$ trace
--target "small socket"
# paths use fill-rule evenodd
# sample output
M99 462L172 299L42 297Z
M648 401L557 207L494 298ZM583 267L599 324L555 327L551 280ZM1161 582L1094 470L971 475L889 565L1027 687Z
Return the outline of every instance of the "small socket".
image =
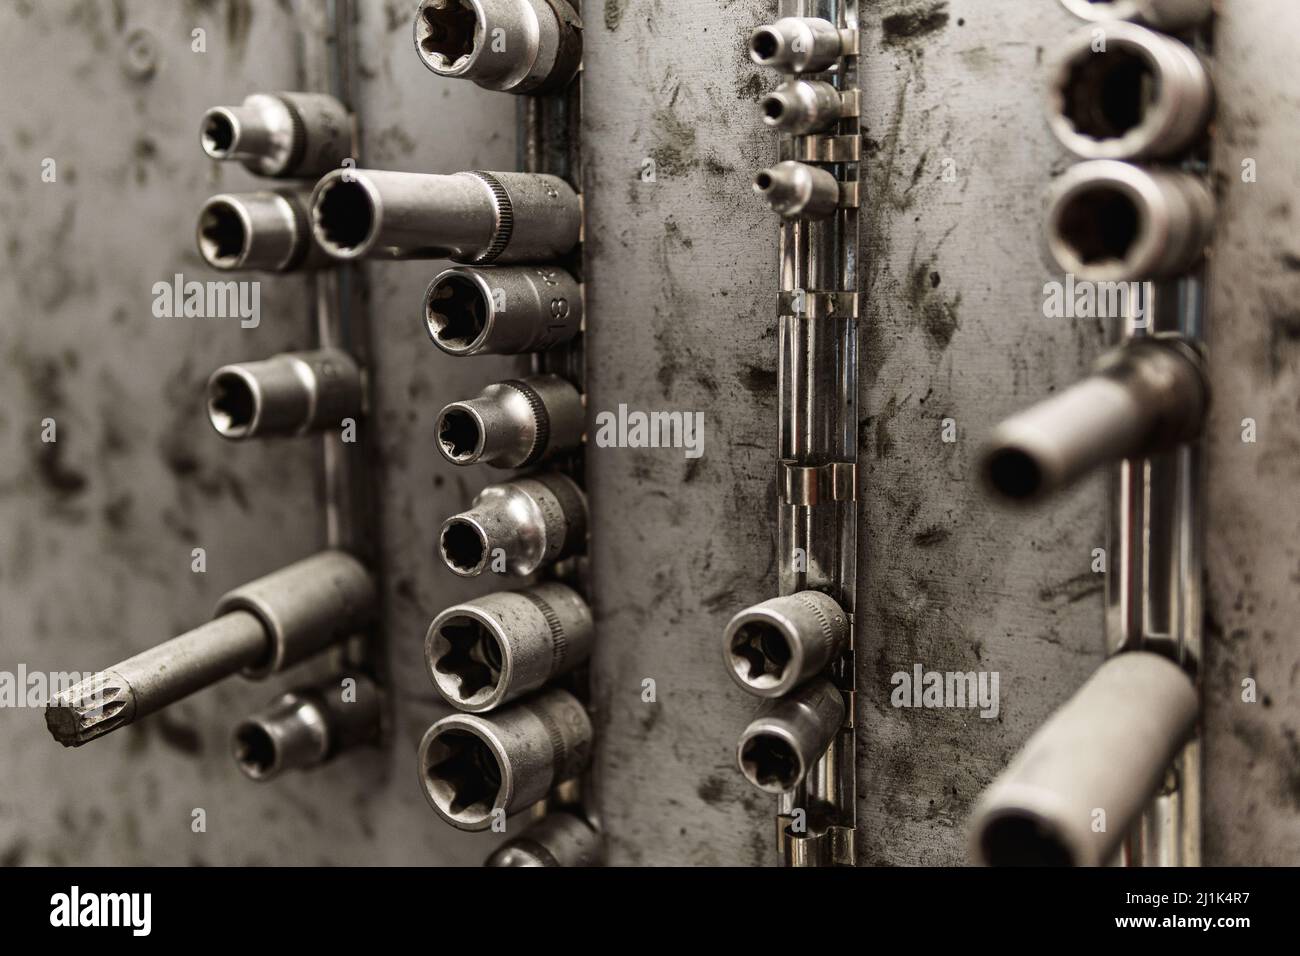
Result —
M753 189L783 218L817 220L830 218L838 210L840 199L840 184L830 172L815 166L793 161L784 161L771 168L761 171L754 177Z
M281 272L320 267L328 262L328 258L316 244L310 231L308 215L309 190L282 190L216 195L207 200L200 211L196 232L199 253L211 267L222 271L245 270Z
M325 94L293 92L251 94L238 106L219 106L206 111L201 125L200 140L204 152L213 159L221 161L238 161L255 174L275 178L317 177L341 165L352 153L352 126L350 114L337 99Z
M839 91L830 83L800 79L787 81L761 99L760 107L764 124L782 132L801 135L822 131L836 124L844 115L843 99Z
M758 696L771 698L780 697L820 673L844 651L849 641L849 618L833 598L818 591L805 591L764 602L740 612L727 624L723 639L723 652L728 671L740 687Z
M750 57L757 64L789 73L820 72L833 67L844 53L844 46L841 34L834 24L825 19L804 17L786 17L768 25L760 26L752 32L749 42Z
M265 360L222 366L210 376L207 387L209 419L215 430L225 439L242 440L258 437L299 436L314 431L341 427L345 418L360 418L363 406L363 391L360 371L351 356L341 350L327 349L313 352L287 353Z
M428 287L424 301L425 326L431 339L439 349L454 356L509 355L545 351L568 342L582 329L583 301L581 288L574 278L562 269L547 267L497 267L489 269L461 266L442 271Z
M800 687L787 697L766 702L743 733L738 744L738 760L742 773L758 789L771 793L786 793L796 788L805 778L812 767L828 749L845 720L846 710L842 694L829 680L819 679Z
M532 825L520 836L506 842L489 857L484 866L491 867L591 867L601 865L601 837L592 826L574 814L566 812L551 813Z
M440 411L437 422L438 449L446 460L457 465L470 465L482 462L500 468L523 468L576 449L581 445L585 427L585 411L581 395L573 385L557 375L544 374L489 385L477 398L449 404Z

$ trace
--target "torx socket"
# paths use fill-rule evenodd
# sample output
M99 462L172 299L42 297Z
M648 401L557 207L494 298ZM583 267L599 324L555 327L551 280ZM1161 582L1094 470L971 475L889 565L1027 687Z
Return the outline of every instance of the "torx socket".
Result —
M840 184L831 173L822 168L794 161L783 161L774 167L760 171L754 178L753 188L782 218L817 220L829 218L835 214L840 202Z
M441 350L454 356L509 355L545 351L570 341L582 329L583 299L581 288L572 276L560 268L533 266L484 268L460 265L437 274L425 293L424 308L426 328L432 341Z
M1188 272L1201 261L1212 236L1215 206L1213 195L1200 177L1184 171L1147 169L1114 160L1094 160L1075 165L1055 181L1049 191L1046 236L1049 251L1064 272L1094 282L1143 281L1177 277Z
M326 349L312 352L286 353L265 360L222 366L212 373L207 383L207 400L209 419L214 429L224 438L238 440L260 437L299 436L309 432L341 427L345 418L360 418L363 408L363 389L360 371L350 354L338 349Z
M550 472L486 487L477 495L468 511L447 518L439 535L439 553L446 566L459 576L473 577L489 571L527 576L542 567L585 550L588 518L586 496L574 480L559 472Z
M593 733L591 721L581 703L568 691L552 688L517 702L489 716L456 713L436 721L425 734L418 749L418 768L421 787L430 805L446 822L459 829L473 831L489 829L496 815L511 815L542 801L555 785L581 774L590 761Z
M1133 24L1121 22L1105 26L1106 43L1098 50L1094 28L1086 28L1071 35L1053 59L1048 87L1048 114L1050 126L1061 143L1084 159L1134 160L1170 157L1183 152L1204 136L1214 107L1214 91L1209 71L1199 55L1184 42Z
M496 592L447 609L434 618L425 637L425 666L437 692L450 704L460 710L475 713L487 712L542 687L553 678L574 669L588 658L593 640L592 612L579 592L561 583L547 583L515 592Z
M490 867L593 867L601 864L601 837L590 824L573 813L560 811L548 814L527 828L523 834L504 843L488 858L484 865Z
M831 83L802 79L787 81L763 97L760 104L763 121L768 127L787 133L802 135L824 130L838 122L844 114L844 105L841 93Z
M346 750L375 741L381 728L381 704L379 690L367 676L349 673L337 675L312 685L293 689L279 696L265 708L241 721L233 731L231 745L236 764L247 777L260 782L270 780L288 770L313 768L327 762Z
M317 177L340 165L351 156L353 149L351 116L341 102L327 94L298 92L252 93L240 106L219 106L208 110L203 118L200 137L202 148L212 159L240 162L254 174L275 178Z
M1096 21L1136 20L1165 32L1181 32L1201 24L1209 18L1213 11L1213 0L1062 0L1063 5L1073 13L1085 20Z
M795 594L771 599L740 612L728 623L723 636L723 653L728 672L741 688L760 697L780 697L820 673L844 651L849 641L849 620L840 605L828 595L815 591L803 591Z
M487 89L518 94L546 94L561 91L575 76L582 58L582 21L568 0L421 0L414 20L414 41L417 54L426 67L441 77L467 79Z
M789 73L819 72L833 67L844 53L843 39L837 27L826 19L809 17L784 17L771 24L758 27L751 34L749 41L749 55L755 63Z
M771 793L784 793L795 789L806 777L809 771L828 749L845 720L846 710L843 695L830 680L822 678L803 685L787 697L766 701L740 738L737 750L740 768L745 777L758 789Z
M219 601L213 621L134 656L52 697L46 711L47 726L55 739L66 746L81 746L237 672L255 680L277 672L357 633L371 622L375 605L375 585L367 569L345 552L327 550L231 591Z
M1097 468L1129 458L1144 457L1171 449L1200 435L1209 403L1209 391L1200 354L1180 339L1161 336L1136 339L1104 354L1090 377L1002 422L992 432L980 462L986 487L1004 501L1028 505L1065 488Z
M310 229L309 208L310 190L305 188L221 194L209 198L200 210L196 231L198 248L205 261L213 268L224 271L243 270L278 272L318 268L332 261L316 243Z
M543 374L488 385L476 398L449 404L440 411L436 425L438 449L446 460L457 465L484 463L500 468L523 468L576 449L581 445L585 427L585 412L581 395L571 383L557 375Z
M476 171L445 175L341 168L324 176L314 188L312 200L312 228L317 241L328 254L343 261L367 257L396 259L443 258L469 264L545 262L559 258L577 246L581 229L580 203L575 191L559 177L544 174Z
M1119 845L1162 784L1171 762L1194 731L1199 707L1196 689L1188 675L1169 659L1144 651L1123 652L1107 660L1066 705L1052 715L978 801L969 821L970 853L975 862L986 865L1099 866L1109 864Z

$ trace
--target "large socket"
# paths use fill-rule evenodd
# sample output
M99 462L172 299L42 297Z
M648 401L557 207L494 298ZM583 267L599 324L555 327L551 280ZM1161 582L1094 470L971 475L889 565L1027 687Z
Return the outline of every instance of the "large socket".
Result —
M331 261L314 241L310 228L309 211L310 189L300 188L214 195L200 209L196 230L197 243L200 254L211 267L223 271L246 270L277 272L319 268Z
M200 138L202 147L210 158L222 161L238 161L256 175L279 178L316 177L342 165L352 154L352 121L345 106L328 94L296 92L253 93L238 106L220 106L209 109L202 119Z
M566 690L551 688L487 716L457 713L440 719L429 728L419 745L417 762L421 787L429 803L442 819L458 829L473 831L489 829L496 814L512 815L542 801L555 785L576 777L587 768L591 753L594 728L582 704Z
M769 600L740 612L728 623L723 636L723 653L728 672L742 689L761 697L780 697L822 672L848 647L850 629L848 617L838 603L828 595L815 591L805 591Z
M1046 232L1047 247L1062 270L1084 280L1099 282L1141 281L1174 278L1187 273L1201 261L1212 236L1215 206L1213 195L1200 177L1184 171L1147 169L1114 160L1094 160L1075 165L1055 181L1049 193Z
M487 859L484 866L517 868L532 867L591 867L600 865L602 853L600 835L590 824L573 813L560 811L548 814L532 825L521 835L505 842Z
M793 161L783 161L774 167L760 171L754 177L753 188L782 218L789 219L821 220L832 217L839 207L841 191L839 181L827 170L809 164Z
M826 752L845 721L846 709L842 693L829 679L821 678L803 685L786 697L766 702L740 737L737 749L738 763L743 774L757 789L774 794L792 791L803 782L814 765Z
M346 261L367 257L397 259L420 258L448 259L469 264L543 262L559 259L577 245L581 231L581 211L577 193L559 177L544 174L472 171L446 175L340 168L319 180L312 196L312 227L317 242L332 257Z
M564 269L538 266L481 268L463 265L440 272L428 287L424 301L425 324L431 340L440 350L454 356L509 355L546 351L571 341L583 327L583 295L578 282Z
M789 73L803 73L824 71L835 65L845 51L843 36L837 27L828 20L808 17L784 17L771 24L758 27L751 34L749 41L749 55L756 64Z
M280 436L298 436L314 431L341 427L345 419L358 419L364 410L364 392L361 372L349 353L336 349L326 349L311 352L285 353L265 360L222 366L212 373L207 383L207 402L209 421L222 437L233 440Z
M1093 21L1135 20L1160 30L1171 32L1179 32L1190 29L1208 20L1213 11L1213 0L1060 0L1066 8L1083 19Z
M467 79L487 89L518 94L547 94L562 90L575 76L582 58L582 21L567 0L420 0L416 13L413 29L416 52L426 67L441 77Z
M1143 651L1124 652L1106 661L1082 688L1035 733L1025 747L978 801L970 820L970 854L976 862L987 865L1101 866L1110 863L1119 845L1164 782L1169 765L1195 730L1199 706L1195 684L1183 670L1166 658ZM1096 826L1100 810L1105 827Z
M1180 41L1133 24L1120 22L1105 26L1105 49L1097 50L1094 27L1073 33L1053 59L1048 90L1048 114L1051 128L1062 144L1085 159L1134 160L1169 157L1182 153L1203 137L1214 108L1214 89L1208 69L1196 52Z
M361 674L350 673L336 675L318 683L293 689L279 696L266 707L241 721L232 732L232 753L239 769L251 779L261 782L270 780L289 770L306 770L322 765L347 750L375 741L380 734L382 713L380 693L373 681Z
M436 426L438 450L449 463L465 466L482 462L499 468L524 468L576 449L581 445L585 427L585 410L581 395L571 383L557 375L543 374L488 385L476 398L447 404L439 413Z
M463 711L478 713L490 711L535 690L586 661L590 653L594 634L591 610L579 592L561 583L546 583L519 591L493 593L444 610L432 621L425 638L425 666L436 690L449 704Z
M439 535L439 555L450 570L463 577L474 577L489 571L526 576L550 564L585 550L588 518L586 496L577 483L563 473L549 472L486 487L477 495L468 511L447 518Z
M1209 405L1209 390L1200 353L1182 339L1161 336L1136 338L1104 354L1090 377L1002 422L993 430L982 458L982 471L986 487L1003 500L1019 504L1030 504L1064 489L1097 468L1126 459L1153 455L1198 437Z

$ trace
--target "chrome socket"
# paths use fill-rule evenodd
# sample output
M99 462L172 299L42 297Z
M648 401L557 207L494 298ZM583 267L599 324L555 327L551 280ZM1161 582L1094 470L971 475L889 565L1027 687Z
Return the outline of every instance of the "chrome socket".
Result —
M203 117L200 134L201 145L207 155L218 161L238 161L256 175L279 178L316 177L342 165L352 154L352 120L345 106L332 96L317 93L279 92L251 94L238 106L219 106L208 110Z
M1050 126L1063 145L1085 159L1135 160L1171 157L1184 151L1204 137L1214 106L1214 91L1209 71L1199 55L1183 42L1130 23L1118 22L1105 26L1105 50L1095 50L1095 28L1086 28L1073 34L1054 58L1048 89L1048 114Z
M840 184L831 173L819 167L793 161L784 161L771 168L760 171L754 178L753 188L782 218L818 220L832 217L840 206Z
M457 465L484 463L500 468L524 468L580 447L585 429L585 411L581 395L572 384L557 375L545 374L491 384L476 398L449 404L440 411L437 422L438 449L446 460Z
M346 261L367 257L396 259L443 258L470 264L544 262L559 258L577 246L582 229L579 196L559 177L541 174L474 171L445 175L339 168L323 177L314 188L312 199L312 227L317 243L332 257Z
M757 788L769 793L786 793L800 786L815 763L825 754L845 721L846 711L843 695L828 679L819 679L800 687L787 697L766 702L742 734L738 746L738 760L742 774Z
M803 135L822 131L836 124L844 115L843 99L839 90L828 82L800 79L787 81L762 98L760 105L764 125L785 133Z
M507 841L490 856L484 864L489 867L592 867L601 865L601 836L584 820L569 812L556 812L549 814L529 827L521 836Z
M212 373L207 383L208 411L211 424L222 437L233 440L278 436L298 436L314 431L341 427L344 418L359 418L363 410L363 388L360 370L350 355L339 349L326 349L312 352L287 353L264 360L223 366Z
M240 722L232 734L232 752L238 768L251 779L261 782L271 780L287 770L310 769L325 763L346 750L375 741L379 736L381 724L381 705L379 690L370 679L360 674L340 674L316 684L291 690L279 696L265 708ZM344 677L354 681L353 693L344 692Z
M550 472L484 488L475 498L469 510L446 519L441 529L438 552L448 568L459 576L475 577L488 571L526 576L545 566L585 550L588 518L586 496L574 480L559 472Z
M1197 175L1180 171L1146 169L1113 160L1095 160L1077 164L1056 180L1049 192L1046 237L1050 253L1064 272L1095 282L1143 281L1177 277L1194 268L1203 258L1214 229L1214 196Z
M828 595L815 591L803 591L795 594L772 599L740 612L728 623L723 635L723 653L728 672L741 688L760 697L780 697L822 672L849 646L849 619L838 603Z
M749 54L754 63L789 73L803 73L824 71L835 65L845 52L842 35L834 24L825 19L805 17L786 17L753 30L749 40Z
M463 266L449 269L437 275L426 291L424 306L426 328L433 343L447 354L458 356L487 355L509 355L545 351L568 342L582 329L583 301L581 286L565 270L547 267L497 267L488 269Z
M425 638L425 666L437 692L453 707L472 713L487 712L533 691L588 660L593 641L592 613L585 600L573 589L560 583L547 583L515 592L496 592L444 610L432 621Z
M200 211L196 232L198 250L208 266L222 271L247 270L278 272L317 268L331 261L315 242L310 229L309 206L310 190L284 190L220 194L207 199Z
M1208 20L1213 12L1213 0L1062 0L1063 5L1071 12L1083 19L1093 21L1135 20L1157 29L1168 32L1181 32L1192 28Z
M975 862L985 865L1107 866L1163 782L1171 762L1194 732L1199 708L1197 690L1188 675L1168 659L1145 651L1124 652L1106 661L1065 706L1053 714L979 800L970 819L970 855Z
M543 94L561 91L575 77L582 58L582 21L567 0L422 0L417 9L414 24L414 41L417 54L426 67L441 77L467 79L487 89L518 94Z
M1103 356L1092 376L1002 422L993 431L982 457L982 472L987 489L1005 501L1021 504L1033 503L1063 489L1103 465L1159 453L1199 436L1209 404L1209 391L1200 354L1181 340L1161 337L1133 339Z
M487 716L455 713L432 724L417 749L420 784L428 802L443 820L460 830L481 831L490 828L496 816L515 814L543 800L555 785L578 776L589 765L594 730L585 708L571 693L554 687Z

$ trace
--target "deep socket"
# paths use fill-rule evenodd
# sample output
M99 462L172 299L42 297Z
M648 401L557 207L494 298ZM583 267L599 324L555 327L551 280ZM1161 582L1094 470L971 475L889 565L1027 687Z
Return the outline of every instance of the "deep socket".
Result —
M1213 12L1213 0L1061 0L1064 6L1079 17L1091 21L1137 20L1157 29L1169 32L1180 32L1194 27L1207 20Z
M585 411L581 395L572 384L557 375L545 374L492 384L475 398L449 404L439 412L436 427L438 449L445 459L456 465L488 464L500 468L523 468L576 449L581 445L585 427Z
M440 350L455 356L520 354L545 351L570 341L582 329L583 301L581 287L570 274L559 268L534 266L485 268L462 266L448 269L436 276L425 293L424 308L426 328L431 339Z
M312 431L340 428L345 418L358 419L363 412L363 386L360 370L349 354L336 348L311 352L287 353L264 360L223 366L211 374L207 387L209 421L222 437L234 440L278 436L299 436Z

